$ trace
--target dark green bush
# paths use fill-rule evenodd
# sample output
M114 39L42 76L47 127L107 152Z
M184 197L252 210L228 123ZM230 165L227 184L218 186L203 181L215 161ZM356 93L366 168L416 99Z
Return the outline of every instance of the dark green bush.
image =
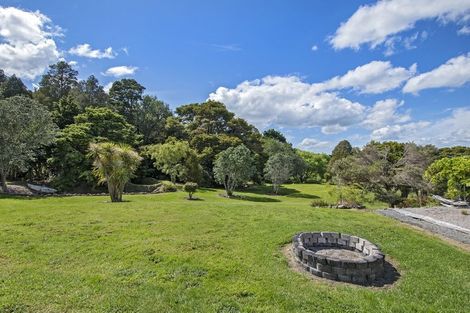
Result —
M188 193L188 199L192 200L193 198L193 194L197 191L198 185L197 183L192 182L188 182L184 184L183 189L184 191Z

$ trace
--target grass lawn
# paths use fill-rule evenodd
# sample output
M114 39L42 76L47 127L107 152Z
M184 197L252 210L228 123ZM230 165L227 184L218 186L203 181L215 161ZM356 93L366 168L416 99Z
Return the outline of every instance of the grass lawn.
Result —
M0 312L300 312L468 312L470 305L470 254L428 235L371 212L312 208L308 205L314 198L328 198L328 186L314 185L287 185L283 196L267 196L261 187L244 193L245 199L228 199L218 196L221 190L205 190L196 194L201 200L187 201L183 192L154 195L127 195L124 203L108 203L108 197L100 196L26 199L0 196ZM399 266L401 277L392 288L375 289L343 284L332 284L306 278L288 267L280 248L296 233L304 230L345 232L365 238L379 245Z

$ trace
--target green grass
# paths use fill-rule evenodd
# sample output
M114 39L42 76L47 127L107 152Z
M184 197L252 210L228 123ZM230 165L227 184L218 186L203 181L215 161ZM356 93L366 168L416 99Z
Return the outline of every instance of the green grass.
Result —
M107 197L95 196L86 197L24 198L0 197L0 312L263 312L465 312L470 302L470 254L437 239L369 211L355 211L311 208L308 204L315 198L327 199L329 186L313 185L287 185L282 196L268 196L263 188L255 188L243 194L245 199L228 199L218 196L221 190L205 190L196 194L200 201L187 201L183 192L154 195L127 195L124 203L109 203ZM338 231L358 235L378 244L386 254L399 264L400 278L392 288L378 289L339 284L331 284L309 279L289 269L280 248L291 240L293 234L306 230Z

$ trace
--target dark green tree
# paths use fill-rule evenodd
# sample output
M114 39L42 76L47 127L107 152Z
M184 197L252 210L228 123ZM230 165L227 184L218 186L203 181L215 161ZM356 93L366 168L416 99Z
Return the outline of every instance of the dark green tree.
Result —
M60 61L57 63L49 66L48 72L44 75L39 83L39 89L35 92L35 97L37 100L51 108L53 103L58 102L63 97L67 96L73 88L77 87L78 83L77 77L78 73L77 71L73 69L71 65L64 61Z
M3 82L0 82L0 99L4 98L3 99L15 96L22 96L31 97L32 93L29 91L20 78L18 78L14 75L5 78Z
M136 125L137 113L142 100L143 94L145 87L139 84L136 80L132 79L120 79L122 80L115 81L112 85L109 92L109 100L112 107L120 114L124 116L129 123Z
M287 141L285 137L282 133L277 130L271 128L263 132L263 136L269 138L271 138L283 143L287 143Z
M139 133L143 135L143 145L161 143L165 141L166 137L165 127L167 119L173 115L168 105L154 97L146 95L143 99L141 104L136 113L136 126Z

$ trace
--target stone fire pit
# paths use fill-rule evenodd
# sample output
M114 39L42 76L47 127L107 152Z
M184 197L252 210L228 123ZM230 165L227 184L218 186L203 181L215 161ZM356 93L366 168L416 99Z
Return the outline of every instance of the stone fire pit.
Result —
M296 259L302 266L306 270L314 275L328 279L359 284L370 284L384 276L384 265L385 259L384 255L377 246L366 240L355 236L333 232L309 232L297 234L293 238L293 251Z

